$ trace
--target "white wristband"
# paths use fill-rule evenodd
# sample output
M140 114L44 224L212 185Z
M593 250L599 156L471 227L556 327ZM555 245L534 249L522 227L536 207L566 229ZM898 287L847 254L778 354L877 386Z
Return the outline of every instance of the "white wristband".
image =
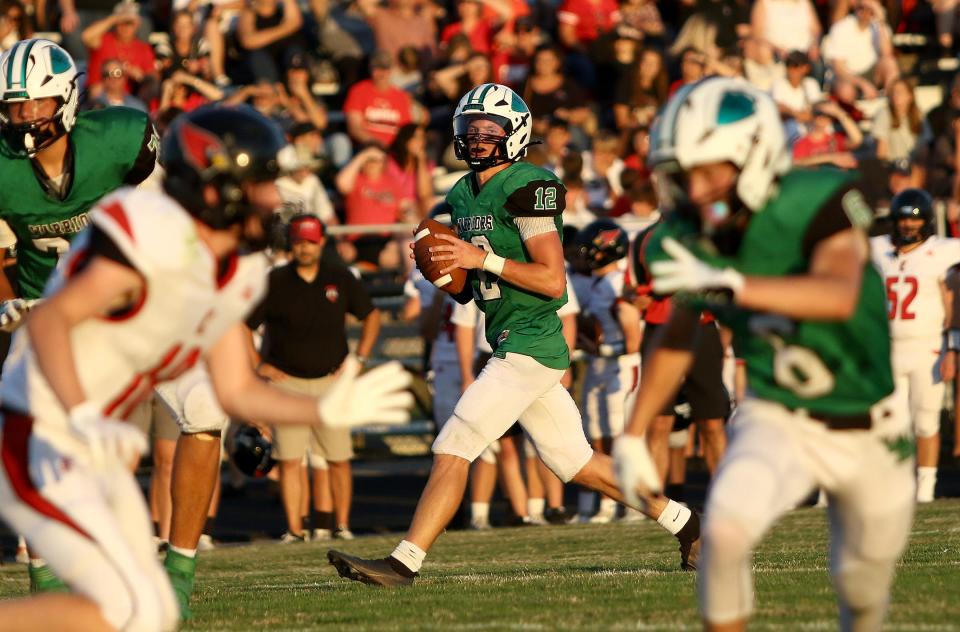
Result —
M485 257L482 264L482 269L495 275L501 276L506 262L506 259L492 252L488 252Z

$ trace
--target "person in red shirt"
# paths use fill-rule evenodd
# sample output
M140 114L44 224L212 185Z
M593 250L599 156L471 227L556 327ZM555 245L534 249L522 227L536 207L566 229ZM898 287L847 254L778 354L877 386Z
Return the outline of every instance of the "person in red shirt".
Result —
M392 85L390 79L393 57L384 50L373 53L370 64L371 78L357 83L349 89L344 105L348 133L355 144L363 145L375 144L385 148L391 144L398 130L407 123L414 122L414 104L409 94L403 90Z
M339 171L335 182L338 190L345 198L345 224L357 226L396 223L402 214L401 202L403 195L400 183L390 177L386 169L388 155L375 144L357 153L349 163ZM347 239L353 246L355 255L348 246L341 249L341 255L371 269L382 267L396 267L401 263L400 250L397 243L391 239L391 233L378 233L374 234L350 235Z
M840 106L833 102L827 101L814 106L813 111L814 116L807 133L797 140L792 149L794 163L798 166L810 166L828 164L845 169L855 169L858 163L852 152L861 144L863 136L858 126ZM837 131L834 125L835 121L840 123L843 133Z
M494 34L497 28L513 17L512 9L509 3L503 0L490 0L488 6L493 10L493 14L488 17L484 12L485 4L480 0L458 0L457 9L459 20L448 25L442 30L440 40L443 45L447 44L452 37L458 33L464 33L468 38L474 51L488 55L492 51Z
M614 0L565 0L557 13L559 39L563 45L570 49L578 49L590 44L602 34L611 30L620 22L619 4Z
M135 2L124 0L116 5L111 15L95 22L84 30L81 37L84 44L90 52L87 74L88 86L92 96L99 95L102 78L101 67L106 60L116 60L120 62L128 79L127 87L129 92L136 93L149 84L158 80L158 76L153 48L146 42L135 37L140 24L139 5Z

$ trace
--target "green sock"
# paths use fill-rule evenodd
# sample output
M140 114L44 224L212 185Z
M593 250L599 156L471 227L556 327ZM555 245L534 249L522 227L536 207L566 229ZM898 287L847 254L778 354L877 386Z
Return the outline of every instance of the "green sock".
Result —
M47 565L35 566L32 563L28 565L28 573L30 581L30 593L37 593L62 592L69 592L69 589L63 581L56 577L52 571Z
M188 619L192 617L189 605L193 590L196 565L196 558L188 557L171 549L166 552L164 566L176 595L180 609L182 619Z

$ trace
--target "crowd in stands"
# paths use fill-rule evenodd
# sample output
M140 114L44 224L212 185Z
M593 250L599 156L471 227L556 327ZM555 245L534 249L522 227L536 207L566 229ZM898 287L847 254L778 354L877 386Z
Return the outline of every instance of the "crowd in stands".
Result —
M296 147L300 168L284 182L285 210L317 214L330 224L382 224L415 221L424 216L464 168L451 151L451 115L459 97L472 86L491 81L509 84L525 99L535 116L535 132L544 144L531 147L528 159L558 173L568 189L567 221L580 226L597 216L648 215L658 205L645 161L651 124L660 106L683 85L710 75L741 76L771 93L781 110L796 163L862 170L868 178L873 201L881 206L890 193L909 185L926 186L943 204L951 221L958 217L956 120L960 111L960 80L953 82L957 3L946 0L612 0L189 0L142 2L103 0L1 0L0 5L0 49L35 32L54 33L85 68L86 108L124 105L149 111L161 131L179 114L209 102L246 103L281 123ZM344 258L372 268L397 266L402 257L387 233L349 235L339 249Z

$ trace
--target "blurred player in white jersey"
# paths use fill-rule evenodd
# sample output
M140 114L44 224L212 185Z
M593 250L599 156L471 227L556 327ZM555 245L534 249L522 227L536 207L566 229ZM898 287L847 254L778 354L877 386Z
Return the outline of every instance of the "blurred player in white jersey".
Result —
M578 342L588 356L581 403L581 411L585 433L596 451L610 454L613 438L622 433L627 412L631 407L639 384L641 327L639 310L631 303L624 300L624 262L629 246L627 232L610 219L599 219L586 226L577 237L578 255L591 274L573 276L573 284L581 309L581 322L591 323L585 327L578 327ZM593 511L597 492L582 490L578 497L578 520L596 523L610 523L616 516L617 502L607 497L602 497L597 512Z
M30 535L31 544L72 591L0 603L0 620L16 629L153 631L175 629L180 612L173 589L157 559L144 498L126 465L147 447L143 433L122 420L162 381L173 379L204 359L209 367L218 398L229 414L277 423L333 423L350 426L375 421L402 422L409 418L408 379L397 364L357 378L358 366L349 367L323 400L284 394L258 379L249 360L242 320L264 293L267 261L260 255L238 256L238 250L256 251L266 244L266 223L279 199L274 182L284 141L279 129L253 110L205 107L183 116L164 139L165 194L124 188L102 200L89 214L90 226L78 235L70 252L48 284L44 303L33 311L16 335L3 372L0 452L0 513L13 529Z
M952 380L955 374L956 351L959 340L952 340L947 330L951 317L953 297L945 282L948 269L960 261L960 240L942 238L934 234L934 220L931 195L920 189L906 189L892 198L890 210L892 225L890 234L871 238L872 259L881 271L887 291L893 366L898 391L908 393L910 410L917 442L917 502L931 502L934 498L940 443L940 418L946 381Z

